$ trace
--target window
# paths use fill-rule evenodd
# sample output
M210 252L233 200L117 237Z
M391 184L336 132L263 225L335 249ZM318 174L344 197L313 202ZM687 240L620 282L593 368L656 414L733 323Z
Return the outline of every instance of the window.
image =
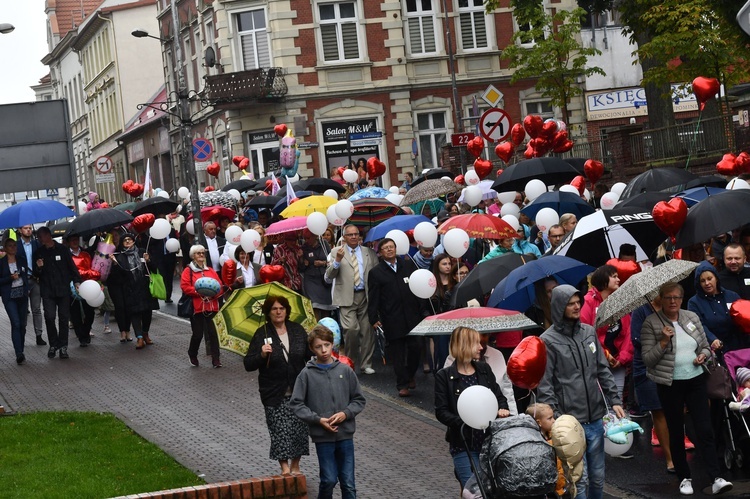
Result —
M534 114L541 116L543 120L554 117L554 111L552 106L549 101L538 101L534 102L525 102L526 115Z
M442 148L447 142L447 138L448 134L446 126L446 116L444 112L417 113L417 125L419 137L419 153L421 160L422 169L435 168L440 166L441 162L441 152Z
M431 54L437 52L435 29L435 14L432 4L432 0L407 0L406 5L409 48L411 55L418 55Z
M336 3L322 4L318 5L319 13L322 53L325 62L341 62L352 61L360 59L358 29L358 20L355 2L338 2Z
M458 0L460 27L460 33L462 48L465 50L479 49L488 47L486 20L483 0Z
M526 47L533 47L540 39L535 37L532 33L532 25L526 22L525 24L518 26L518 30L521 34L519 41L521 46ZM544 36L540 37L543 41Z
M271 66L270 61L270 52L265 13L263 9L259 9L240 13L235 16L239 38L239 53L241 57L241 65L244 70L267 68Z

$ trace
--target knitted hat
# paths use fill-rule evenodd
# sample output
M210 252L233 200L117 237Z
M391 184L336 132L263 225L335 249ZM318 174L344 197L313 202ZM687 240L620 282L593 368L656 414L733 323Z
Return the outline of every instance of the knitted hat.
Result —
M750 381L750 369L743 367L739 367L736 371L736 375L737 383L740 387L744 385L746 381Z
M96 192L91 191L90 193L89 191L88 197L91 202L93 202L98 195Z

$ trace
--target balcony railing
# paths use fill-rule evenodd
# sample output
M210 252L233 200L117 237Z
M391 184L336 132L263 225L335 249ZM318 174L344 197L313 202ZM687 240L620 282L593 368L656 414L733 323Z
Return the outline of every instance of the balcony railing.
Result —
M210 103L217 105L234 103L261 102L277 101L284 97L288 91L282 68L265 68L206 76L206 98Z
M681 159L690 156L694 158L709 156L729 151L730 145L731 121L729 125L724 117L719 117L702 120L699 124L695 122L680 124L675 126L641 131L630 134L630 144L633 163L644 163L672 159Z

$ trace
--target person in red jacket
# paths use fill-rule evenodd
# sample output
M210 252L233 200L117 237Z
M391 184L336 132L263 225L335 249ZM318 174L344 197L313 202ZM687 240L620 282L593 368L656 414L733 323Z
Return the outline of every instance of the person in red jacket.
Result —
M90 344L91 338L91 331L95 315L95 309L88 304L85 300L71 296L70 317L76 335L80 343L80 347L86 347ZM91 257L89 253L80 248L80 237L77 235L71 235L66 239L67 245L70 250L73 261L77 268L82 280L91 280L98 281L101 277L99 272L91 269Z

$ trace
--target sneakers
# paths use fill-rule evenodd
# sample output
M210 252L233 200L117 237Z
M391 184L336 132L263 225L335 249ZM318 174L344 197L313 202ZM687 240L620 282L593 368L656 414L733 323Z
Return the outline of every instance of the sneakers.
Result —
M48 355L47 353L48 358L54 358L56 355L56 349L54 346L50 346L48 350Z
M685 450L692 450L696 447L695 446L689 439L687 435L685 435L684 442L684 446Z
M693 495L694 491L693 492L692 481L691 479L683 479L681 483L680 482L679 490L680 494L685 495Z
M43 339L41 335L37 336L36 337L36 345L41 346L46 346L47 344L47 342Z
M69 357L67 350L67 347L61 347L59 350L59 355L60 359L68 359Z
M103 332L106 334L110 334L112 331L110 327L111 326L107 326L109 325L105 326Z
M198 367L199 365L199 361L197 356L195 355L189 355L189 360L191 365L195 367Z
M20 365L24 363L26 359L24 354L22 352L21 354L17 356L16 360L18 365Z
M653 428L652 427L651 436L651 445L654 447L659 447L660 445L660 443L657 437Z
M212 362L212 367L215 368L219 368L223 367L219 359L213 359Z
M730 482L728 482L722 478L718 477L714 481L712 485L712 494L717 495L729 491L733 488L733 484Z

